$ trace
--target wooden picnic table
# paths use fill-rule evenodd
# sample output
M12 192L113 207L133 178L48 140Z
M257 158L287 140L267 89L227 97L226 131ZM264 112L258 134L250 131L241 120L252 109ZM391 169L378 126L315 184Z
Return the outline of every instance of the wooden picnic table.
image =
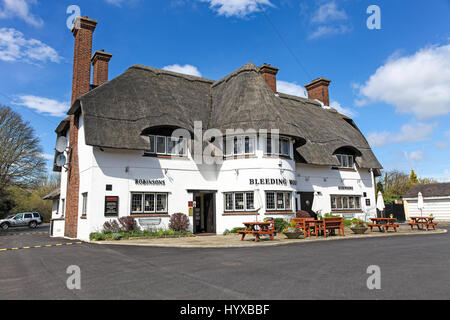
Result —
M246 234L253 234L255 237L255 242L259 242L261 236L266 235L270 236L270 237L272 241L274 240L274 236L277 232L274 228L274 220L267 222L244 222L245 230L241 230L237 232L242 235L241 240L242 242L244 239Z
M427 232L431 226L435 231L435 226L438 224L433 222L434 218L435 217L410 217L411 220L412 221L407 224L410 226L411 230L413 230L413 227L416 226L418 230L423 230L426 228Z
M370 232L373 232L373 227L378 227L379 231L382 232L386 232L390 229L388 228L393 228L396 233L398 227L399 229L399 225L394 222L396 222L396 218L371 218L369 219L373 222L370 224L366 224L370 227Z
M344 232L343 217L329 217L318 220L306 220L304 225L308 225L307 236L315 235L316 237L320 235L327 237L327 231L329 235L335 235L335 231L338 230L340 235L345 236Z

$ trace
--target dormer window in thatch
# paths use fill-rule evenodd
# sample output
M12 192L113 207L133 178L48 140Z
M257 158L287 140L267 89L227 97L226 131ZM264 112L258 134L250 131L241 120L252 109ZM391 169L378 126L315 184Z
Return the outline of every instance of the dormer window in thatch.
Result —
M149 146L145 153L146 155L163 156L171 156L186 157L188 149L188 138L189 134L186 134L186 136L179 136L174 134L178 128L173 127L169 126L160 126L146 129L141 134L142 136L146 136L148 139Z
M340 164L338 167L340 169L349 169L354 170L355 168L355 159L356 157L361 155L361 153L356 149L352 147L342 147L338 149L337 149L334 154L337 158Z
M266 141L265 150L264 150L266 155L273 155L286 157L290 157L290 141L288 138L284 138L282 137L278 139L276 139L272 137L268 137Z
M230 137L226 139L225 148L225 156L244 156L255 155L256 143L256 136L250 135L252 136L240 136Z

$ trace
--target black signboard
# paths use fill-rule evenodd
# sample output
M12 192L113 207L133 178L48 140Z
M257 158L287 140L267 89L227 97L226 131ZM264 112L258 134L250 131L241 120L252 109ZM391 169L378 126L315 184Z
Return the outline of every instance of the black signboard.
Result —
M105 216L117 216L119 212L119 197L115 196L106 196L105 199Z

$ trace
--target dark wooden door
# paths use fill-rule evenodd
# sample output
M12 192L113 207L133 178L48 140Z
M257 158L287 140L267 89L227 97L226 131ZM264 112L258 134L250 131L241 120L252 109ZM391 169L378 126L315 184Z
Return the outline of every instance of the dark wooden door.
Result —
M300 192L300 196L301 210L308 212L311 216L312 217L316 217L316 214L311 210L314 199L314 192Z

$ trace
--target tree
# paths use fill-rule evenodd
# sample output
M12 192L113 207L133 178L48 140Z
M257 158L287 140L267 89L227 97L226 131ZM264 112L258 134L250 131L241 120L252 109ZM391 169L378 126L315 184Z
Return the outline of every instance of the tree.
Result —
M10 108L5 106L0 106L0 191L4 191L6 187L16 186L29 188L35 186L42 180L45 173L45 160L42 155L42 150L39 144L40 142L33 129L28 122L24 122L21 116Z
M409 179L411 186L412 186L419 183L419 181L417 175L417 173L416 175L413 169L412 169L410 174Z

